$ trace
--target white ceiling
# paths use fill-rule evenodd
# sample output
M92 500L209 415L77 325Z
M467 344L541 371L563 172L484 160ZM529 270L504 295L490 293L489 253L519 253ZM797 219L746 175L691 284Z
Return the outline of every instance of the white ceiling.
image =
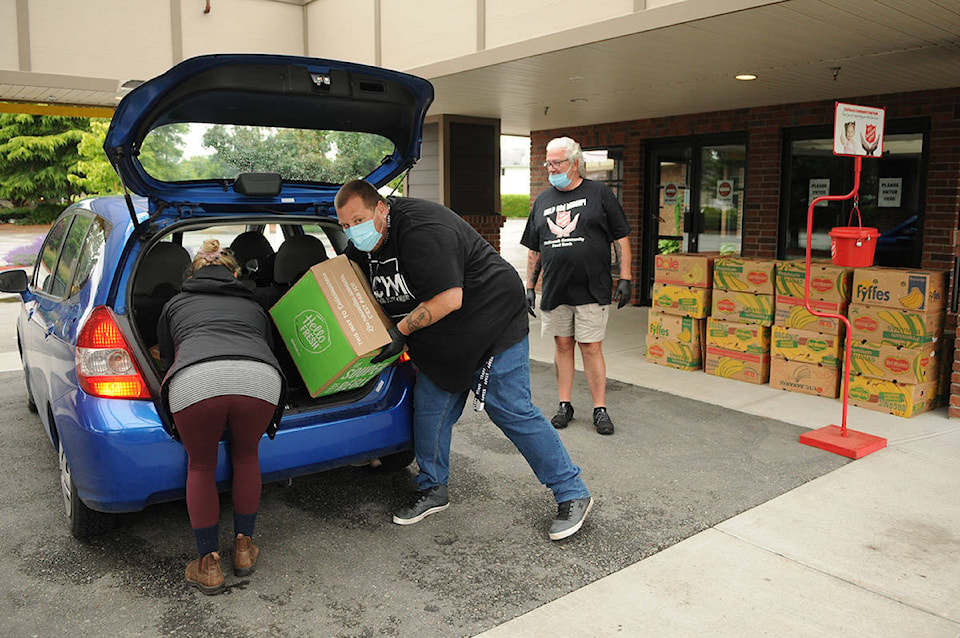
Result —
M524 134L536 130L759 106L960 86L960 0L790 0L778 3L459 72L430 77L438 95L430 114L448 113L500 118L504 134ZM754 72L760 78L749 83L733 80L738 72Z
M429 113L501 118L502 133L523 135L538 130L702 112L960 86L960 0L786 0L746 9L665 27L638 26L650 11L602 24L550 36L550 45L522 43L412 70L434 81L437 98ZM115 107L118 87L115 80L0 71L0 99ZM752 71L760 77L754 82L736 82L734 74ZM558 41L575 43L568 48L546 52Z

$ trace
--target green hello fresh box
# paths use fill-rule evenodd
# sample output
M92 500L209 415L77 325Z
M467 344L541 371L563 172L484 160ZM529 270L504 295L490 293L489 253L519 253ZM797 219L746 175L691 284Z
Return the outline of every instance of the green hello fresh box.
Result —
M388 330L392 323L375 300L364 277L348 258L341 255L314 266L270 309L270 314L312 397L324 396L360 387L383 370L393 359L372 365L369 360L391 341Z

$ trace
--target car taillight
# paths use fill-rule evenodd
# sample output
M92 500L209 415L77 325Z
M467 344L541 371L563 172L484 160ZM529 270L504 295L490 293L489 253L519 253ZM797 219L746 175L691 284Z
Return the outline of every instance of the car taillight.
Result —
M133 358L128 344L120 330L110 310L104 306L97 306L92 312L78 335L76 350L76 368L80 387L88 394L104 398L147 399L151 398L146 384Z
M399 363L403 363L407 362L411 360L409 354L405 351L403 351L398 358L397 362Z

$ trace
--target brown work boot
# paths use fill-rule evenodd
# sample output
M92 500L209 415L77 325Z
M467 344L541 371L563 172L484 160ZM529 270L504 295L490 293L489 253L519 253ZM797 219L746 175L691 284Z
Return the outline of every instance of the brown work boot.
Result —
M203 594L212 595L221 593L224 589L224 579L220 564L220 555L216 552L212 552L200 558L196 559L188 564L185 571L186 581L191 585L198 588Z
M242 534L238 534L234 540L233 559L234 572L236 576L249 576L254 572L259 553L259 548L253 543L251 538Z

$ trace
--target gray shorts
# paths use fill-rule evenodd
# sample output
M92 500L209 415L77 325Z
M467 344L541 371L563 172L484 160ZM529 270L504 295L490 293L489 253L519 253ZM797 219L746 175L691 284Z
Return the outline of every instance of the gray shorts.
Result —
M594 303L574 306L568 305L561 305L549 311L541 310L541 336L566 337L574 337L578 343L595 343L604 341L609 314L610 304L604 305Z

